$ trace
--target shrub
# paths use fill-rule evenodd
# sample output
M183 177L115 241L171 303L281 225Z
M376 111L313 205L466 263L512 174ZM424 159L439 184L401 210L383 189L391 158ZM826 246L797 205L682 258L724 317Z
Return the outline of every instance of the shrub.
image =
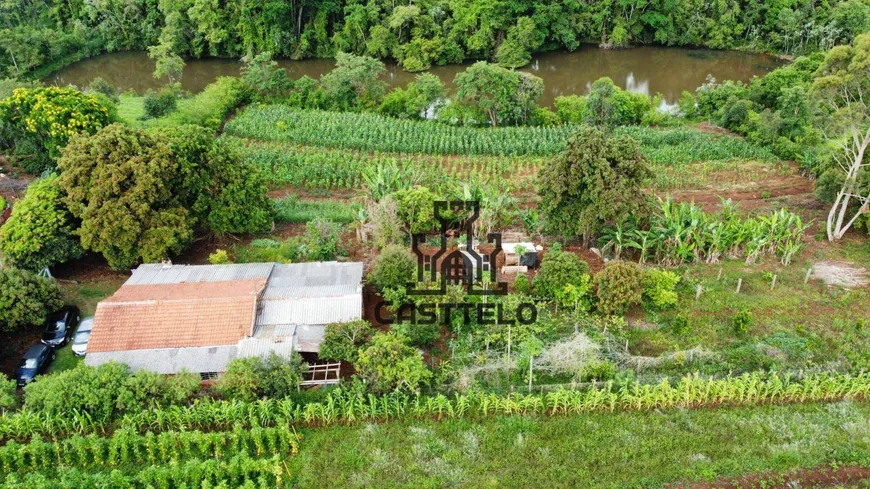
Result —
M93 134L116 119L115 107L102 102L99 97L84 94L72 88L47 87L31 89L15 89L12 96L0 101L0 121L4 121L0 126L0 141L10 142L14 148L17 155L24 157L20 162L21 166L29 172L38 174L54 167L54 161L72 136L80 133Z
M213 82L209 84L200 92L192 97L180 101L177 110L167 118L158 123L170 128L186 124L194 124L205 127L214 131L219 129L224 120L235 108L251 99L251 91L247 84L235 77L219 77Z
M414 281L417 267L416 259L406 248L396 245L390 245L379 254L373 263L372 268L369 274L369 279L382 293L389 290L404 289L410 283Z
M253 91L257 93L257 98L261 101L271 101L286 95L293 86L293 82L287 75L286 70L278 67L278 63L272 59L272 52L263 52L256 55L248 54L242 58L243 66L241 70L241 79Z
M518 274L515 279L513 286L515 291L522 294L531 294L531 283L528 278L525 274Z
M659 269L652 268L644 271L643 276L643 296L650 306L657 309L661 309L675 305L678 301L678 296L674 289L679 282L681 278L677 273Z
M297 352L293 352L289 358L285 358L272 353L268 358L253 357L236 358L230 362L225 373L221 376L215 386L216 390L225 397L245 401L250 401L264 397L284 398L296 391L301 380L305 365L301 357Z
M91 81L88 87L88 92L94 93L98 93L104 96L114 104L118 104L120 100L117 90L112 87L106 80L101 77L97 77Z
M171 87L167 87L158 91L148 90L143 98L144 118L160 118L176 110L177 106L177 93L175 89Z
M735 314L732 320L732 324L735 332L739 335L744 335L748 333L753 319L750 311L746 309L742 309Z
M376 392L405 391L417 391L431 379L432 373L425 365L421 354L414 348L410 346L408 338L400 334L392 332L376 334L373 338L371 345L360 351L357 366L359 370L359 374L369 385L370 389Z
M561 123L566 124L582 124L585 114L587 101L586 97L575 95L560 96L555 98L554 105L556 109L556 113Z
M17 385L15 379L0 379L0 409L6 410L15 406L18 402L18 398L16 394Z
M217 265L224 264L228 264L232 263L232 262L227 251L223 249L218 249L213 253L208 256L209 263Z
M689 331L689 322L688 317L682 313L677 315L670 321L670 325L675 335L681 337L686 335Z
M540 269L533 280L535 294L549 300L556 300L563 289L568 285L579 285L583 280L583 276L588 274L589 269L587 263L581 260L573 253L560 251L555 251L551 248L549 252L545 254Z
M412 233L425 233L431 231L435 228L436 224L434 213L434 203L438 197L426 187L416 186L412 188L399 190L393 194L398 204L398 214L404 223L407 230Z
M607 263L604 269L595 276L595 282L597 286L598 308L601 313L607 315L621 315L632 305L641 303L643 290L643 270L634 262L612 261Z
M38 382L27 385L24 391L24 407L50 416L73 417L82 412L96 420L107 421L122 414L138 412L142 410L184 403L199 389L199 376L184 373L170 377L147 371L130 372L127 366L119 363L109 363L96 367L80 365L73 369L41 378Z
M359 350L370 342L373 332L370 324L366 319L342 323L334 323L326 326L324 339L319 348L318 356L323 359L352 362L357 363Z
M392 325L391 330L408 338L409 343L413 346L421 348L428 348L440 336L440 325L439 321L435 321L430 324L424 324L405 321Z
M55 282L26 271L6 266L0 269L0 331L12 332L21 328L42 324L48 315L63 305L62 296Z
M82 251L73 223L73 219L63 202L63 193L57 182L57 177L52 175L33 183L29 186L23 199L17 201L8 220L0 229L0 252L6 265L36 272L80 256ZM5 206L5 200L0 207L0 213Z

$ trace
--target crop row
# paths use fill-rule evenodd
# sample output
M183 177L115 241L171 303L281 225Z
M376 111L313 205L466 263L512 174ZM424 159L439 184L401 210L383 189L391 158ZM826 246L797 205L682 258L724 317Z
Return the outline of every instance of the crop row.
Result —
M73 467L101 470L122 467L176 463L191 459L224 459L240 453L248 453L260 456L275 454L290 455L298 451L298 438L288 426L267 428L238 426L229 431L204 432L200 431L165 431L158 434L149 431L143 435L131 428L120 428L109 437L100 437L94 433L84 436L74 436L63 440L47 441L36 436L28 443L22 445L12 440L0 448L0 468L5 473L22 473L43 471L48 460L58 471Z
M255 143L248 142L240 147L245 159L265 170L266 177L271 184L310 188L345 189L360 188L364 183L363 175L376 171L379 166L387 165L413 169L416 181L435 189L445 184L452 178L488 180L496 178L509 179L519 175L533 174L542 160L537 158L493 157L457 157L399 153L367 153L351 150L336 150L319 147L277 142Z
M568 139L578 128L572 125L562 125L539 127L476 128L451 126L430 121L411 121L385 117L369 113L328 112L299 110L279 105L256 105L249 107L226 125L225 132L234 136L332 148L370 152L418 153L431 155L550 156L564 149ZM701 132L690 128L663 129L635 126L626 126L613 129L616 134L627 134L637 140L642 150L652 163L680 163L732 159L774 160L772 153L738 138Z
M780 257L783 265L788 265L803 247L803 235L807 228L799 215L785 209L746 218L741 217L737 211L738 206L729 200L723 201L721 213L708 213L694 203L684 202L678 203L669 199L660 201L657 210L650 216L648 225L641 227L632 222L603 230L601 239L602 249L613 251L617 259L624 249L635 249L639 255L639 262L645 262L648 257L668 266L675 266L694 261L718 262L722 257L745 258L748 263L754 263L766 254Z
M707 379L696 375L683 377L675 385L666 380L658 384L636 383L617 388L610 382L583 390L562 390L539 395L515 395L503 396L474 392L453 397L408 395L396 393L383 396L338 390L330 393L324 401L304 404L282 399L267 399L254 402L202 400L188 406L174 406L127 415L117 422L117 428L140 432L152 432L231 429L241 424L248 427L283 426L297 424L321 425L334 423L409 417L478 416L524 413L556 414L624 410L643 410L682 407L714 406L719 404L746 405L762 403L830 401L850 397L866 397L870 389L870 374L848 375L830 373L805 375L801 380L788 375L756 373L718 379ZM25 411L0 417L0 435L5 439L24 439L39 434L60 437L63 433L52 418ZM104 430L107 426L93 425L90 430Z
M192 459L177 463L147 466L131 475L119 469L113 469L108 472L94 472L84 471L77 468L68 468L59 473L36 472L24 474L7 474L4 480L0 480L0 489L227 489L231 488L246 489L274 489L284 487L287 475L282 458L276 455L274 457L254 459L243 452L225 460L207 459Z

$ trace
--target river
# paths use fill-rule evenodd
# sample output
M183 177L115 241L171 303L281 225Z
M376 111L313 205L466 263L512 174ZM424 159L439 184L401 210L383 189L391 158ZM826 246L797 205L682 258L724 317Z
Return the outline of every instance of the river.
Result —
M760 76L782 65L782 61L771 56L733 51L656 47L648 46L622 50L606 50L591 46L584 46L573 52L560 51L537 54L529 65L521 69L543 78L545 91L541 101L543 105L551 106L555 97L567 94L586 94L593 81L606 75L623 88L651 95L661 93L666 103L675 103L683 90L692 91L703 83L709 74L720 81L727 79L748 81L754 76ZM93 57L68 66L46 78L47 83L85 87L94 77L103 77L113 86L123 91L131 89L139 93L162 86L166 82L153 78L154 63L144 52L117 52ZM241 65L238 60L207 58L187 60L182 79L182 88L196 93L217 77L238 75ZM277 62L295 79L305 75L316 78L332 69L335 62L331 59L311 59L298 61L282 59ZM404 71L394 63L387 63L386 81L392 86L405 86L416 75ZM430 71L440 77L451 90L455 75L469 65L433 66Z

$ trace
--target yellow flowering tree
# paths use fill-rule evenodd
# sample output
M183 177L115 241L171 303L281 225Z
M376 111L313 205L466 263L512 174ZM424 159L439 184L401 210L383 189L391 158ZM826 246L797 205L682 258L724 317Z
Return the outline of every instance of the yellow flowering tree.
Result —
M0 143L6 150L12 150L18 158L18 163L27 170L37 174L49 169L53 169L60 152L72 136L81 133L93 134L116 119L116 108L101 94L85 94L73 88L46 87L29 89L25 88L15 89L10 97L0 101Z

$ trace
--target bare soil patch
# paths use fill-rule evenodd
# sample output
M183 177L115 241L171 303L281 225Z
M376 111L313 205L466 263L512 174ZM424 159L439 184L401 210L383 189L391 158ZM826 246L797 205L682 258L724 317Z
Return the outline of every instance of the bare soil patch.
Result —
M812 277L821 280L829 286L838 286L846 288L852 288L861 287L870 284L870 273L866 268L860 267L856 267L848 263L838 262L823 262L816 262L813 266Z
M828 488L838 485L858 482L863 480L870 479L870 467L850 466L833 468L829 466L821 466L812 468L802 469L783 474L767 473L758 473L711 482L706 482L671 485L668 489L763 489L820 488Z

